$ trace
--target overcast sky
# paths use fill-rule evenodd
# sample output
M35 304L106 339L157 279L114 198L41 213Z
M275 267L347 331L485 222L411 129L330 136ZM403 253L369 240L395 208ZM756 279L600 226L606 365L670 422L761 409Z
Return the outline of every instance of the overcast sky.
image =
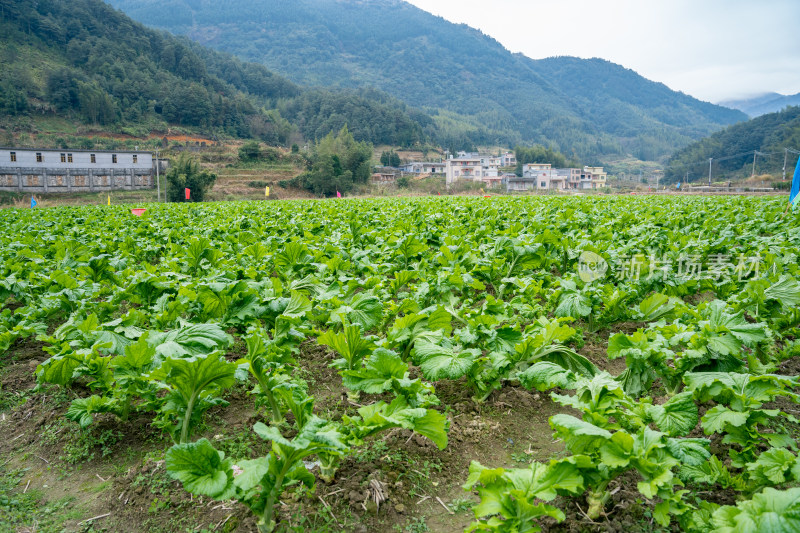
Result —
M559 55L603 58L633 69L645 77L704 100L715 102L769 92L792 94L800 92L800 0L407 0L412 4L448 20L478 28L498 41L513 52L520 52L534 59Z

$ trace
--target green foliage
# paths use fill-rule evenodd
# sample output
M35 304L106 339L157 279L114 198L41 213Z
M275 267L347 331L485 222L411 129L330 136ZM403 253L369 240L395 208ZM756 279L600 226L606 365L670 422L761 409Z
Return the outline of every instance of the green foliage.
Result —
M714 533L753 533L765 531L797 531L800 527L800 519L797 515L800 511L800 488L793 488L785 490L777 490L767 487L763 492L755 495L752 500L740 502L735 506L722 506L713 512L712 523Z
M309 488L314 486L315 479L303 463L303 459L314 454L340 454L347 450L340 433L328 422L312 416L301 426L298 434L291 440L285 439L276 428L269 428L258 422L253 429L259 437L272 442L272 451L266 456L254 459L240 459L236 463L217 450L204 438L197 442L173 446L167 453L166 460L167 471L174 478L182 482L187 491L219 500L236 499L248 507L258 518L259 531L270 532L275 529L276 523L273 517L273 507L283 490L291 485L302 484Z
M534 533L542 530L534 520L538 518L551 517L560 522L565 519L564 513L552 505L538 501L550 502L558 495L578 495L584 489L584 481L579 469L568 461L552 461L549 465L533 462L529 468L521 469L486 468L476 461L470 463L469 476L464 486L465 490L477 489L482 502L472 507L477 521L468 527L467 531L485 530L500 532L525 532Z
M389 167L399 167L401 163L400 156L393 150L388 151L384 151L381 153L380 160L381 165Z
M240 161L246 162L259 160L261 157L261 149L258 143L254 141L250 141L242 145L239 149L238 153Z
M173 162L165 175L168 186L168 197L171 202L183 202L187 201L198 202L202 202L207 191L212 187L216 180L216 175L211 173L204 169L201 170L199 163L187 154L182 153L177 161ZM190 200L186 200L184 190L185 188L189 188L191 192Z
M555 491L563 498L586 498L593 520L600 521L619 482L634 478L643 510L661 525L677 520L686 531L704 530L717 508L707 500L708 491L733 490L742 502L766 488L784 489L800 482L793 403L798 401L799 378L779 374L778 366L798 355L800 288L796 240L798 219L785 216L785 201L779 198L515 197L505 198L435 197L392 200L304 201L150 206L148 219L133 218L124 206L0 211L0 335L3 356L19 362L34 339L49 356L35 370L39 384L53 383L72 423L62 422L71 433L116 430L113 420L151 420L186 445L201 430L205 408L225 405L225 393L238 378L271 425L257 428L269 441L286 447L254 463L231 462L197 447L209 464L190 467L218 486L213 492L246 500L262 518L281 469L286 481L314 483L309 474L279 461L314 447L321 480L333 481L342 456L369 442L375 454L382 436L398 428L445 447L451 415L435 394L434 385L451 391L467 387L477 402L508 386L556 390L549 397L561 406L550 422L568 454L544 466L505 472L496 487L489 471L472 488L492 487L494 501L475 520L483 527L536 527L535 515L559 516L549 506L571 505L543 489L519 495L519 480L544 476L559 464L581 476L581 489ZM628 259L643 253L679 261L683 249L709 259L723 254L760 256L759 271L737 271L735 256L727 273L682 276L643 262L639 277L619 275ZM309 358L334 366L349 394L335 421L319 423L305 379L319 379L298 365ZM599 252L610 265L605 279L583 282L578 274L582 250ZM591 361L601 357L608 338L608 355L627 364L617 375L599 371ZM83 439L65 454L82 457L92 439ZM341 445L321 446L332 434ZM714 443L691 436L705 431ZM42 431L53 445L52 426Z
M223 390L232 386L235 382L236 365L227 362L223 356L216 354L203 355L188 359L166 359L159 369L151 375L151 379L157 381L160 387L167 392L166 400L162 405L155 425L169 431L176 443L188 443L192 427L198 424L203 412L209 408L223 403L218 394Z
M0 85L0 109L9 116L29 115L35 111L54 111L63 116L141 136L154 129L166 129L166 123L242 138L255 138L268 143L286 145L299 134L314 140L349 123L359 141L410 145L425 140L423 129L432 119L377 91L346 91L304 90L260 65L243 62L228 54L216 52L183 38L144 28L99 0L81 0L77 3L58 0L45 5L29 0L4 8L0 29L1 40L8 45L2 57L6 75Z
M334 196L338 192L344 193L350 190L357 184L367 183L370 173L370 163L372 155L372 148L370 144L363 142L356 142L345 124L335 137L332 131L313 147L311 157L311 170L298 178L301 184L306 188L321 196Z

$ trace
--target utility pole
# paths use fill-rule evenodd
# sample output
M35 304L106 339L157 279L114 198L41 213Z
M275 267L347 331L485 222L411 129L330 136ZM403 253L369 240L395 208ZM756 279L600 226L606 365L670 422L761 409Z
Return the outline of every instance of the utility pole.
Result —
M788 148L785 148L785 154L783 166L783 179L785 182L786 178L786 167L788 152Z
M157 202L160 202L160 175L159 170L160 165L159 158L159 153L157 148L156 153L156 163L157 185Z
M755 171L756 159L758 152L757 150L754 150L754 156L752 168L751 178L755 176Z
M708 182L709 188L711 185L711 180L712 166L713 158L709 158L709 175Z

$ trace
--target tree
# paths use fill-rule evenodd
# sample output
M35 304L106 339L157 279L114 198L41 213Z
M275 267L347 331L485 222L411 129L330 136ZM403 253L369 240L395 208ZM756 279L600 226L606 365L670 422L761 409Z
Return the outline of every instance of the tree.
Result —
M239 159L244 162L256 161L260 159L261 154L261 150L257 141L251 141L244 144L238 151Z
M369 178L373 148L371 144L364 142L356 142L345 125L335 137L331 132L313 147L310 159L311 165L311 170L300 176L299 180L303 186L319 195L332 196L337 192L345 192L349 190L357 183L366 183Z
M389 167L399 167L401 163L401 160L398 154L393 150L382 152L380 159L382 165Z
M205 170L201 170L198 162L185 153L180 155L177 161L172 164L165 176L168 184L168 196L170 202L186 202L184 189L188 187L191 191L191 199L188 201L197 202L202 202L206 193L214 184L217 176Z

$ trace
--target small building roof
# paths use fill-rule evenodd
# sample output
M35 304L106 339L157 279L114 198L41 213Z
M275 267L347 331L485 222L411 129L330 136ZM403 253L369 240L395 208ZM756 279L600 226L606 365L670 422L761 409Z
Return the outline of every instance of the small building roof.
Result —
M76 153L80 152L91 153L115 153L120 154L124 153L139 154L152 154L153 152L149 150L129 150L125 149L115 150L85 149L61 148L30 148L8 147L0 147L0 150L19 151L46 152L55 152L64 153L69 152Z

